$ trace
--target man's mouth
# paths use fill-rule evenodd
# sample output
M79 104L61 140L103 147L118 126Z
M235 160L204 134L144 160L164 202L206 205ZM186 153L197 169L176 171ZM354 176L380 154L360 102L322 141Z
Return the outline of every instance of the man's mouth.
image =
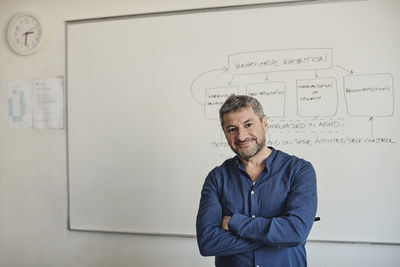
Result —
M254 141L256 140L253 138L249 139L247 139L243 141L238 141L236 142L236 146L241 147L246 147Z

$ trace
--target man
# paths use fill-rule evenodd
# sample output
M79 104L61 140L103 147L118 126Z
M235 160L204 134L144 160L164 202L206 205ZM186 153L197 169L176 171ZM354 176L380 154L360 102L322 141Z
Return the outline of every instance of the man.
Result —
M211 171L208 175L203 186L196 224L197 239L201 255L206 256L215 256L215 266L220 267L246 267L250 266L265 267L269 266L278 267L307 266L305 247L305 243L314 221L317 205L316 178L315 172L311 164L304 160L266 146L266 133L268 129L267 119L260 104L256 99L249 96L231 95L222 106L220 110L220 120L227 142L236 155Z

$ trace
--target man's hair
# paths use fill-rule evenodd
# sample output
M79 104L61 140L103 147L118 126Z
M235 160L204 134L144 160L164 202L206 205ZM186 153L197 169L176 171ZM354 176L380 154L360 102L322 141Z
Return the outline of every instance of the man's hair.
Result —
M252 107L253 111L257 114L261 121L263 119L264 115L263 109L262 106L258 100L250 96L244 95L237 95L233 94L229 96L221 107L219 111L219 113L221 125L223 128L223 117L225 114L237 111L242 108L247 107Z

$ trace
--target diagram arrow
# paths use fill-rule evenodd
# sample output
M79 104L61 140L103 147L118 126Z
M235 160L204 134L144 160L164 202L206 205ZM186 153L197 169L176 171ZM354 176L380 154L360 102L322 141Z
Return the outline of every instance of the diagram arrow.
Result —
M229 76L224 76L227 75L228 70L225 66L221 68L208 70L201 73L194 79L191 85L191 93L196 102L203 105L204 103L204 93L203 88L198 86L198 83L201 83L202 80L206 79L214 82L222 79L226 81L225 77L229 78ZM232 82L233 78L228 83ZM223 77L221 76L224 75Z
M347 75L352 75L354 73L353 70L349 70L338 65L335 66L347 72Z
M371 131L371 137L375 136L373 135L374 131L374 124L373 126L374 119L372 115L369 120L370 121Z

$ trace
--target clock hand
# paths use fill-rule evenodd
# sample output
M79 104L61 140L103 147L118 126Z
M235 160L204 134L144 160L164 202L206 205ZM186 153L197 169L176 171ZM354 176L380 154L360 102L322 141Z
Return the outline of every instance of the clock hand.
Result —
M27 38L28 34L31 34L35 32L29 31L26 32L22 35L25 35L25 46L27 46Z
M29 32L32 33L32 30L36 28L36 26L33 27L25 32L24 34L29 33Z

